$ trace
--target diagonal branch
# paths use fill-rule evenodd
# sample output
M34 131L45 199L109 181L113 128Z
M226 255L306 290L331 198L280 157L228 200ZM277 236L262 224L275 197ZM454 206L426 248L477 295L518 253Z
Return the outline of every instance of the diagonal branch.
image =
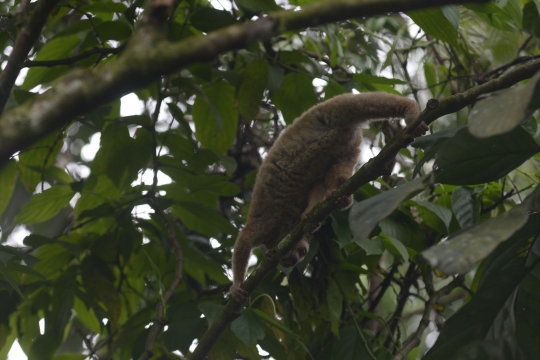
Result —
M20 72L23 63L34 44L37 40L47 20L49 15L55 7L61 1L57 0L40 0L37 4L30 18L20 29L11 53L9 56L6 67L0 74L0 114L2 113L10 94L12 88ZM17 18L24 22L25 14L24 8L30 1L23 1L21 5L22 9L17 12Z
M23 149L52 131L84 113L143 87L162 76L198 62L210 61L220 54L229 51L243 48L255 42L267 40L286 31L301 30L309 27L356 17L365 17L383 13L409 11L422 8L452 4L463 2L459 0L439 0L435 3L431 0L335 0L330 2L319 2L306 7L300 11L281 11L272 13L255 21L244 24L230 26L204 35L191 37L179 42L168 42L152 27L152 23L139 27L130 40L126 49L117 61L109 63L97 69L83 71L77 70L67 75L48 91L35 97L18 107L6 113L0 120L0 167L14 153ZM37 4L55 2L55 0L42 0ZM487 0L470 0L469 2L483 3ZM23 56L16 65L18 69L22 64Z

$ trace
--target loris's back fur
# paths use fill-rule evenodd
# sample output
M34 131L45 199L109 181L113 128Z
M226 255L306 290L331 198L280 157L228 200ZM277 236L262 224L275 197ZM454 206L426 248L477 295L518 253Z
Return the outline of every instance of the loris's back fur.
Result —
M255 231L254 246L265 244L269 248L275 247L284 236L289 233L300 220L301 215L307 207L309 195L315 184L324 182L327 175L332 172L332 168L344 166L350 170L349 178L358 159L362 137L361 124L368 120L395 118L403 117L407 120L413 120L420 114L417 104L409 99L385 93L367 93L360 95L348 94L340 95L313 107L287 127L271 149L259 170L248 217L248 223L255 221L259 225Z

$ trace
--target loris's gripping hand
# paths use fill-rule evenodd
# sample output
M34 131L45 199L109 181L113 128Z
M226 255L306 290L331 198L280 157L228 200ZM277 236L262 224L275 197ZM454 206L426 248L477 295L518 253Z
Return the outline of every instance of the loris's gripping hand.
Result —
M234 299L236 301L240 303L242 303L246 301L249 295L247 291L241 288L241 284L233 283L233 284L230 288L228 296L230 299Z
M414 137L418 137L426 134L429 129L429 127L423 122L413 131Z

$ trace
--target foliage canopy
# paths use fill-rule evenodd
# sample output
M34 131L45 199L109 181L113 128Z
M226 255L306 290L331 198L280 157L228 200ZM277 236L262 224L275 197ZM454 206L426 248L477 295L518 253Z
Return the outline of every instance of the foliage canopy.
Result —
M5 359L16 340L29 359L174 359L179 358L242 359L529 359L540 358L540 198L539 91L540 0L501 0L457 5L458 1L444 0L435 9L425 0L398 1L228 0L83 1L17 0L0 3L0 60L3 70L0 74L0 358ZM400 122L373 123L366 129L358 175L338 191L355 195L355 206L345 212L332 211L329 201L314 210L324 220L306 259L292 269L275 268L263 262L246 308L235 314L239 307L223 298L230 284L231 249L248 210L257 169L282 129L314 104L342 93L384 91L414 98L425 110L419 119L430 124L431 133L411 143ZM264 250L256 249L253 260L263 261ZM303 223L288 240L298 241ZM128 93L137 95L126 108Z

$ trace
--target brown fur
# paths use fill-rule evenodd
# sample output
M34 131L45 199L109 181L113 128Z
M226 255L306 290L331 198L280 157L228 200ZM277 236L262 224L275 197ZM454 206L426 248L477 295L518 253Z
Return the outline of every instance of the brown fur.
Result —
M238 301L244 301L248 294L240 287L244 280L248 261L252 248L263 245L269 249L274 248L307 214L318 203L328 197L351 176L358 159L362 137L361 123L371 120L382 120L403 117L408 124L418 117L420 113L418 105L412 100L387 93L376 92L357 95L351 94L340 95L313 107L297 119L283 132L269 152L260 168L255 185L250 209L246 225L237 238L234 249L232 265L234 279L229 295ZM303 258L309 247L311 236L306 236L282 261L283 266L292 266ZM352 205L352 196L337 200L338 208L344 209ZM428 128L422 122L415 135L423 134Z

